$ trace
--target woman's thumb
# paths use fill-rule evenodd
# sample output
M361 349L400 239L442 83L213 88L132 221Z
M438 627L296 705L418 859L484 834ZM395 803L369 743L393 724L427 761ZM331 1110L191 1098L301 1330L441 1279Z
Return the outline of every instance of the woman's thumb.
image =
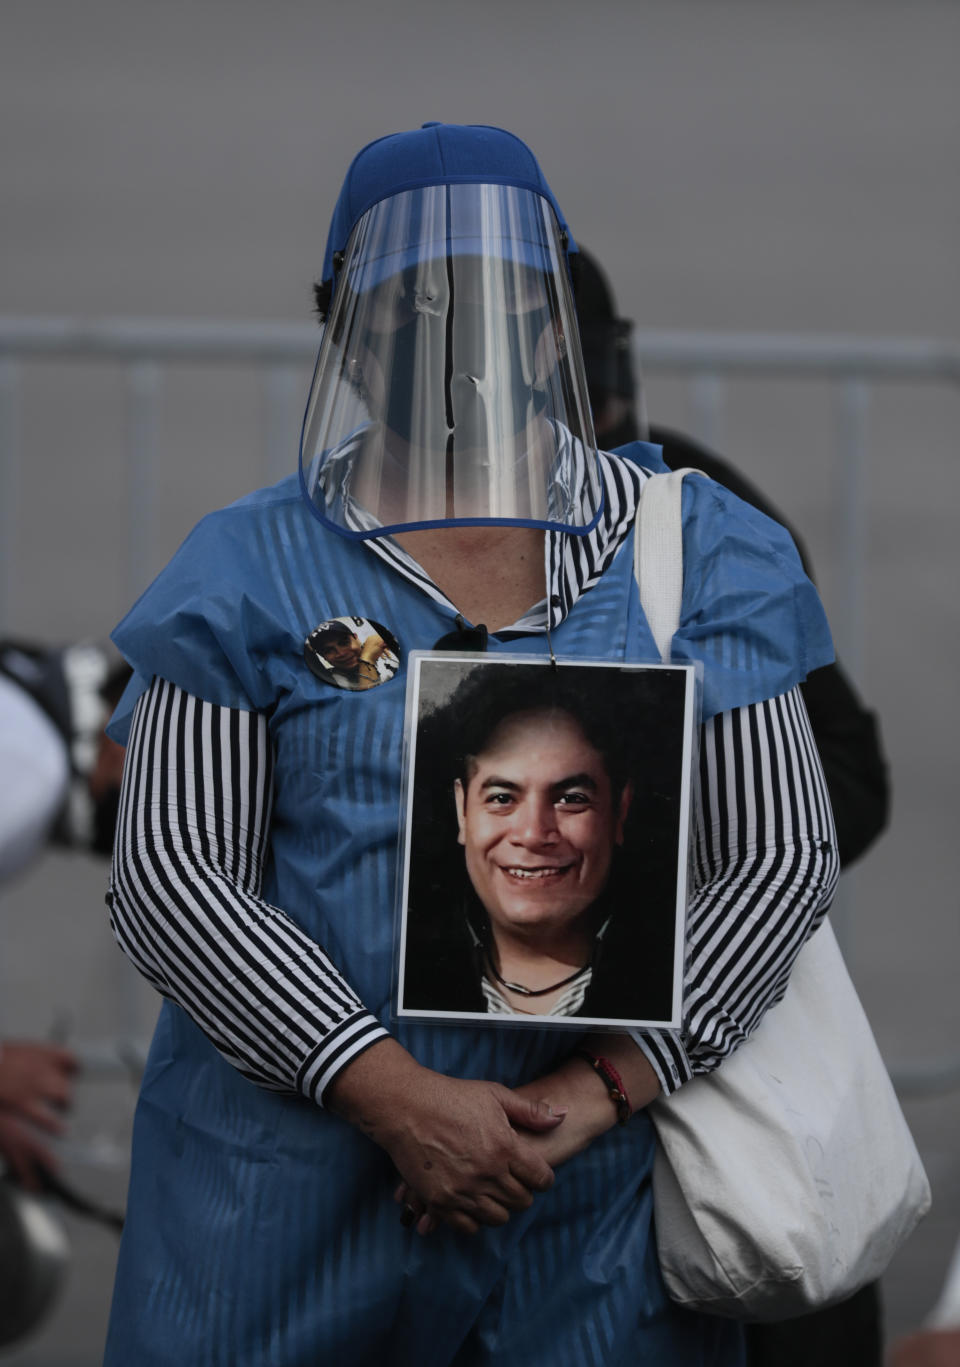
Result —
M554 1128L561 1123L569 1108L565 1106L554 1106L546 1099L531 1099L511 1093L509 1102L505 1104L505 1109L512 1124L516 1127L539 1131L546 1131Z

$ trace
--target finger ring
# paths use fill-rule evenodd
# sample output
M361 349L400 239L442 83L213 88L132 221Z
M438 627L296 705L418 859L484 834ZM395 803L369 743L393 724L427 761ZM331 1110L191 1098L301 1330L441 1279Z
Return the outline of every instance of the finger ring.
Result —
M417 1212L410 1204L404 1204L400 1217L402 1226L406 1228L412 1227L418 1218Z

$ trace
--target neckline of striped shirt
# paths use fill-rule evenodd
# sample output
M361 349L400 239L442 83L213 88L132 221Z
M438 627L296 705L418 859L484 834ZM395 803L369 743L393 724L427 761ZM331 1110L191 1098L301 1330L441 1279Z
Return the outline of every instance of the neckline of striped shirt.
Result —
M648 474L638 466L612 453L598 452L598 470L603 492L602 513L595 529L583 536L554 531L545 533L545 564L547 595L513 624L495 633L501 637L553 630L567 616L580 597L594 586L616 555L635 521L640 492ZM380 558L433 599L455 613L457 609L413 557L389 536L369 538L366 543ZM583 473L589 454L579 439L568 433L563 456L575 488L584 488ZM377 524L365 510L347 498L342 507L350 529L368 531Z
M506 1015L515 1016L520 1015L557 1016L566 1017L576 1015L583 1005L592 977L592 967L587 965L574 983L570 985L550 1008L527 1013L511 1006L501 992L484 975L480 984L488 1014Z

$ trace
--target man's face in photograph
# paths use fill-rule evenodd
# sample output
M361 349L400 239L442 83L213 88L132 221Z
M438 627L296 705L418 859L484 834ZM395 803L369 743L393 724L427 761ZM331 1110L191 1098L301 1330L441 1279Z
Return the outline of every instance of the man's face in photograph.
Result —
M496 728L482 752L468 760L466 788L458 778L455 787L460 842L464 847L468 875L496 933L497 928L527 936L540 930L549 935L574 927L596 902L606 885L615 846L622 841L623 826L630 800L629 788L616 797L602 756L586 738L576 720L565 712L534 710L511 715Z

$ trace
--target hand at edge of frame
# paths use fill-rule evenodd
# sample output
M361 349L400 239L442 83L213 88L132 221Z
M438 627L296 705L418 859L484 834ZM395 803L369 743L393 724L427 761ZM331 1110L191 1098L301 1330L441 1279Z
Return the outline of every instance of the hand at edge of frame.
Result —
M41 1192L45 1189L44 1173L58 1171L59 1164L55 1154L24 1124L10 1110L0 1109L0 1159L5 1162L13 1178L28 1191Z
M893 1346L889 1360L889 1367L956 1367L960 1362L960 1328L922 1330L898 1341Z
M64 1127L59 1114L68 1109L72 1100L72 1076L78 1068L78 1060L71 1051L60 1046L43 1042L4 1040L0 1049L0 1105L50 1133L60 1134Z

